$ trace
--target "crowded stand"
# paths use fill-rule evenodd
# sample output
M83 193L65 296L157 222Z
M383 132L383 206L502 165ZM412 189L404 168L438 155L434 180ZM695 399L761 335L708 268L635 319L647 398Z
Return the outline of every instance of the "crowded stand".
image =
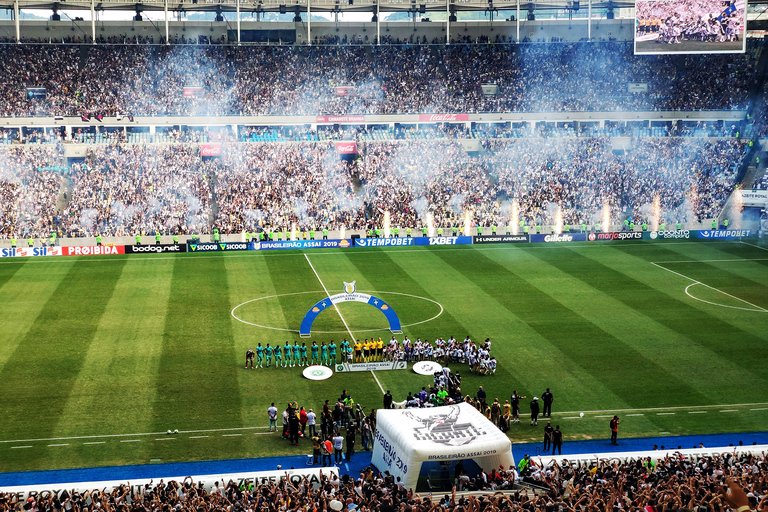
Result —
M0 150L0 195L2 208L0 212L0 235L3 239L18 236L38 238L47 236L54 229L58 221L56 208L62 182L61 172L54 168L61 161L56 147L27 147L13 146Z
M651 223L657 202L662 222L700 222L717 216L735 185L736 176L749 146L735 138L636 138L630 149L615 153L609 138L551 138L492 139L484 141L482 151L469 153L453 139L362 142L354 159L342 159L330 142L223 143L222 158L202 158L198 144L151 145L127 144L91 146L87 158L71 163L68 174L71 191L56 229L71 236L126 235L145 233L186 234L209 233L214 226L223 233L268 232L286 238L291 231L355 229L369 231L383 227L386 212L392 227L419 229L429 224L448 235L454 226L463 232L467 215L473 225L509 232L516 207L521 230L549 230L560 215L565 229L602 224L606 204L613 224L620 224L627 216L635 224ZM33 148L7 152L13 164L2 179L7 189L44 198L27 206L17 221L4 223L42 232L52 226L61 174L34 170L49 167L62 158L55 146ZM23 198L7 205L29 203ZM15 215L6 206L5 217Z
M118 236L146 233L184 233L207 232L211 214L211 198L209 184L197 145L175 145L151 147L136 145L92 146L85 161L75 163L70 167L71 197L63 212L60 231L71 236L96 235Z
M0 88L0 116L85 115L252 115L395 114L441 112L496 112L745 109L748 101L748 89L755 72L758 50L739 55L650 56L634 57L631 44L616 42L509 45L395 46L268 47L99 45L85 48L88 56L79 60L79 47L47 45L1 45L0 73L6 78ZM648 94L629 93L628 82L648 83ZM486 97L479 86L488 82L499 86L498 94ZM25 88L46 88L42 97L26 95Z

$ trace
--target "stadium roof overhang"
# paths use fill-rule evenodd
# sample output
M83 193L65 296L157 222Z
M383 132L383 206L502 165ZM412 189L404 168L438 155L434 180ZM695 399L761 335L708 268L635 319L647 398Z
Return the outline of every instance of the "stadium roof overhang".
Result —
M381 12L405 12L409 11L444 12L449 8L453 11L484 11L490 8L498 10L515 10L519 7L522 11L531 8L538 10L574 8L574 0L555 0L530 2L526 0L472 0L242 0L168 0L166 8L170 11L201 12L235 12L238 8L245 12L294 12L297 5L302 13L309 9L314 12L371 12L377 9ZM18 0L19 9L45 9L90 10L92 6L97 10L144 11L165 11L167 2L160 0L144 0L140 1L120 0ZM622 8L634 8L634 1L620 0L597 0L592 3L593 9ZM0 0L0 8L12 9L15 2L8 0ZM588 1L581 0L580 8L586 8ZM758 0L757 3L768 2L768 0ZM446 1L450 2L450 7L446 6Z

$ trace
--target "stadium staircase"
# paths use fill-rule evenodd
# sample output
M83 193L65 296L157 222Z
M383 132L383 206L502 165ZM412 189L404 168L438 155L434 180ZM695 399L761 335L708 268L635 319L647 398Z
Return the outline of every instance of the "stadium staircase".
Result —
M79 54L78 71L82 71L85 67L87 63L88 57L88 51L91 45L79 45Z
M438 67L442 75L443 80L447 82L448 78L448 72L443 60L436 46L432 45L430 49L432 53L435 58L439 63Z

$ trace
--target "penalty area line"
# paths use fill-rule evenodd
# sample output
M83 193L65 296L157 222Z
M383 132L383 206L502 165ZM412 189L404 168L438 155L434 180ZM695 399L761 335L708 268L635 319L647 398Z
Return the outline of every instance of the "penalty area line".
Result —
M313 265L309 258L307 253L304 253L304 257L321 285L329 300L332 298L319 275ZM331 301L331 302L343 323L349 334L352 341L357 340L336 304ZM377 384L380 389L382 394L386 393L378 378L373 370L371 370L371 374L372 374Z
M684 278L693 282L693 284L704 286L720 293L754 307L751 311L755 311L768 313L768 309L763 308L750 302L730 294L719 289L706 284L678 272L669 269L655 262L649 262L653 265L659 268ZM690 285L686 288L685 292L688 296L696 300L713 305L735 309L748 310L745 308L740 308L736 306L730 306L711 302L695 297L688 292L688 288L694 285Z

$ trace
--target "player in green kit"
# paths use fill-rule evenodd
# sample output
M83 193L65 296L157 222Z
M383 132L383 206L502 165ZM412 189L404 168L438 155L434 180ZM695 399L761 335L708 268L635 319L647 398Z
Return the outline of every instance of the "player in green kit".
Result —
M286 341L284 347L283 346L284 356L284 360L283 367L287 367L290 365L291 359L291 347L288 341Z
M312 342L311 351L311 365L315 365L319 364L318 355L319 348L316 342L314 341Z
M277 343L274 349L275 361L275 368L277 368L281 367L282 363L282 352L281 348Z
M336 364L336 357L337 347L334 341L332 339L331 342L328 347L329 353L329 362L334 365Z
M272 348L268 342L265 349L265 351L267 368L271 367L272 358L274 350L273 347Z
M308 366L307 351L306 343L302 343L301 347L300 348L300 366Z
M344 362L344 358L346 357L347 351L346 349L350 347L350 345L347 339L345 338L340 344L340 351L342 362Z
M322 364L327 366L328 360L328 348L325 342L321 342L321 345L320 350L321 354L320 359L321 357Z
M297 341L295 341L293 346L292 347L292 355L293 359L291 367L295 367L297 362L298 360L299 362L300 352L300 346L299 346Z
M263 368L263 363L264 349L261 345L261 343L259 343L256 350L257 354L257 362L256 366L259 367Z

